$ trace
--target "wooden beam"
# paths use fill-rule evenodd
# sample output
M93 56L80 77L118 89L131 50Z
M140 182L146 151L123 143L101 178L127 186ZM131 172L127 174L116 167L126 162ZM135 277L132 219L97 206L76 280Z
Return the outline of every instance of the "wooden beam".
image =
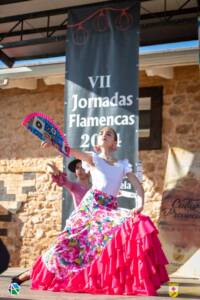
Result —
M5 54L1 49L0 51L0 59L4 64L10 68L13 66L15 60L12 58L11 58Z
M1 43L1 48L4 49L20 47L30 46L34 45L45 44L57 42L61 41L65 41L66 39L66 35L60 35L58 36L53 36L46 38L38 38L27 40L13 41L11 42Z
M0 0L0 5L5 5L12 4L20 2L26 2L31 0Z
M58 31L65 30L67 29L67 25L56 25L58 26L41 27L30 29L26 29L22 31L21 30L6 32L0 32L0 39L4 39L4 38L17 36L33 34L44 33L51 33L53 31Z

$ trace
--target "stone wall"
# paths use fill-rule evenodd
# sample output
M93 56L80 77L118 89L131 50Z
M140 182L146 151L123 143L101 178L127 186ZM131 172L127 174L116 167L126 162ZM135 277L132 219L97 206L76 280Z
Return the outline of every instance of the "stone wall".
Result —
M0 208L0 219L1 237L7 246L11 254L11 265L27 267L31 265L35 258L45 250L54 240L56 235L61 229L61 219L62 189L51 184L50 176L46 174L46 163L54 160L61 169L62 167L62 158L53 149L45 150L40 148L40 142L32 137L19 125L24 116L33 111L41 111L52 116L62 128L64 112L64 86L58 85L47 86L39 79L37 89L32 91L18 89L0 90ZM145 203L145 212L151 216L156 223L159 217L168 148L172 146L181 147L187 150L196 151L200 148L200 105L200 81L198 67L192 66L191 67L175 68L175 74L174 79L168 80L157 77L147 77L143 71L140 75L140 87L163 86L163 119L162 150L140 151L140 157L142 161L144 173Z
M19 89L0 90L0 164L0 227L3 231L1 237L7 246L11 255L11 266L30 266L34 259L53 242L55 235L60 231L61 225L62 189L51 184L50 178L46 171L46 164L51 161L55 161L62 170L62 157L57 152L52 149L45 150L41 149L39 140L34 137L32 138L20 124L24 116L34 111L41 111L54 117L62 129L63 122L64 110L63 106L64 90L63 85L45 86L42 81L38 81L38 86L36 90L31 91Z
M188 67L180 67L174 69L174 77L172 80L159 78L160 77L147 77L144 72L140 73L140 87L163 86L163 118L162 141L162 149L153 151L140 151L140 157L144 171L145 204L145 210L153 219L155 222L159 219L165 172L168 152L169 147L179 147L192 152L199 151L200 147L200 88L200 79L198 66L192 66Z
M173 80L167 80L156 77L146 77L144 72L140 77L140 86L163 86L163 91L164 95L163 102L163 118L162 141L162 149L154 151L141 151L140 155L143 165L145 177L144 185L145 189L145 210L159 226L160 238L165 251L170 263L167 270L175 276L188 277L198 277L197 267L195 265L193 257L199 250L199 243L197 244L195 240L199 233L200 224L199 219L174 219L168 223L161 212L161 207L166 206L163 198L164 178L166 173L166 169L168 153L169 148L174 147L194 153L199 153L200 145L200 80L199 67L189 66L191 67L181 67L173 69L175 72ZM187 187L184 188L184 192L189 189L195 188L193 175L191 172L192 180L187 176ZM182 192L182 199L186 199L191 202L191 196ZM185 178L182 178L182 184ZM188 222L190 226L187 226Z

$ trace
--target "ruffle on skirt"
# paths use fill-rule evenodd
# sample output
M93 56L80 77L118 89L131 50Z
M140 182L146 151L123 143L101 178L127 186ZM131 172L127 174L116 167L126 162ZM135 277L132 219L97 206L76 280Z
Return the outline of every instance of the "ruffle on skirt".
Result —
M78 272L72 274L64 279L59 279L52 273L48 271L40 256L36 262L32 271L32 288L35 289L49 290L57 292L59 291L83 293L127 295L156 295L156 291L161 285L169 280L165 266L168 262L161 247L160 241L157 236L158 232L154 225L148 216L140 214L134 218L128 218L115 233L113 238L102 251L101 255L97 258L88 266Z

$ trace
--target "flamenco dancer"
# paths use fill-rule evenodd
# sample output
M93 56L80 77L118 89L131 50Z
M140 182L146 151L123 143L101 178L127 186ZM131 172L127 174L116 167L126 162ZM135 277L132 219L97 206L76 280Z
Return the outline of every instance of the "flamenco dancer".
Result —
M90 178L90 174L85 172L85 170L83 169L81 160L77 159L73 159L68 165L68 168L71 172L75 174L77 181L75 182L71 181L67 178L67 174L65 172L61 172L56 166L55 163L47 164L50 168L50 173L52 177L52 181L56 183L58 185L65 188L69 191L71 195L73 200L74 208L76 208L80 203L83 197L89 189L90 188L90 184L89 180Z
M90 174L85 172L85 170L83 169L81 160L77 159L73 159L68 165L68 170L69 170L74 173L77 179L77 181L75 182L71 181L67 178L67 174L65 172L61 172L54 163L49 163L46 165L50 168L49 173L51 174L52 182L56 183L57 185L67 189L70 193L72 197L73 201L74 207L75 208L79 205L83 197L89 189L90 187ZM12 278L12 282L16 282L20 285L25 281L30 279L30 274L31 272L32 271L28 270Z
M142 214L144 199L144 192L140 183L134 174L127 159L117 160L112 156L117 146L117 133L111 128L107 127L100 130L98 137L98 147L99 153L85 153L75 149L70 149L70 154L83 161L83 168L90 171L93 183L92 188L88 191L79 205L66 222L64 230L59 234L53 247L37 259L31 271L31 288L44 290L100 294L133 295L155 295L161 284L169 280L165 266L168 262L164 254L157 236L158 232L149 217ZM130 183L134 185L139 198L138 207L132 210L126 210L118 208L116 198L124 175L128 177Z

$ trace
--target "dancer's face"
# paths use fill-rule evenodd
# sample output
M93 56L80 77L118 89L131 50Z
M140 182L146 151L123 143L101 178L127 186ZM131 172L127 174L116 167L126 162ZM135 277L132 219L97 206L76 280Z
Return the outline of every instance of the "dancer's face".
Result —
M101 129L98 135L98 146L99 146L106 149L113 150L116 148L117 140L115 131L112 128L106 127L102 129Z
M78 162L76 165L75 169L75 173L76 177L80 180L80 179L83 180L87 178L89 178L89 174L85 172L85 171L82 166L82 162Z

